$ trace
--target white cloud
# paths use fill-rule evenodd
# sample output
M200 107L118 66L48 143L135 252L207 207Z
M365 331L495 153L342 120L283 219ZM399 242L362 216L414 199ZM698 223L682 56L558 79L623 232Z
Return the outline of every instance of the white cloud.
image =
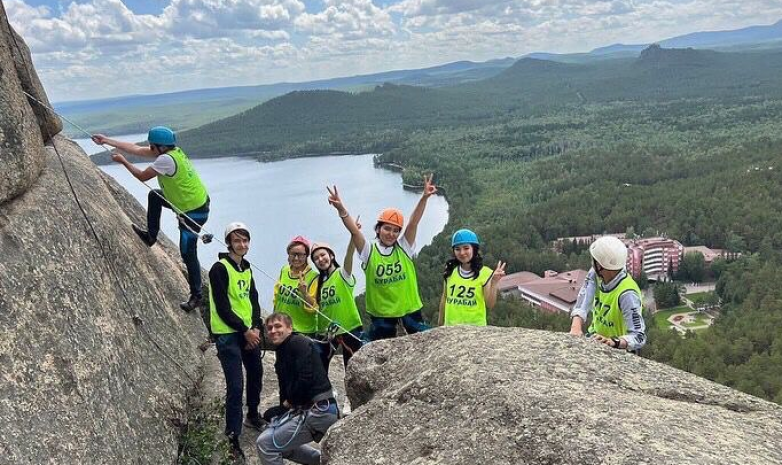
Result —
M296 19L295 24L298 31L314 35L331 35L336 39L353 40L376 36L391 36L395 31L395 25L389 13L373 4L371 0L324 0L325 9L315 14L305 13Z
M136 14L120 0L86 0L81 3L64 3L61 10L30 6L23 0L4 0L11 23L30 45L40 76L54 100L108 96L121 93L178 91L184 84L190 88L306 80L433 65L462 59L477 60L520 55L535 51L574 52L618 42L643 44L694 31L732 29L754 24L766 24L782 17L782 1L768 0L404 0L387 7L379 6L383 0L321 0L306 9L303 0L171 0L159 15ZM166 66L150 67L147 63L162 63Z
M513 0L405 0L389 8L392 11L401 13L408 17L423 16L430 16L455 14L479 10L490 10L494 11L506 4L513 3Z
M303 12L305 8L304 4L298 0L173 0L171 4L165 9L163 15L166 19L171 33L178 35L185 35L193 37L217 37L225 35L227 31L249 31L253 30L278 31L290 26L294 18Z

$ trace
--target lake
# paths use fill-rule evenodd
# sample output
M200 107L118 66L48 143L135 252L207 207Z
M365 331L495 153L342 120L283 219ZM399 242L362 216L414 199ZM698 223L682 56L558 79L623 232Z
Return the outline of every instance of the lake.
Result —
M348 156L331 156L292 159L278 162L261 163L249 158L194 159L193 163L208 188L211 199L211 214L205 229L222 239L224 229L229 222L238 221L246 223L251 230L252 239L248 260L276 279L287 258L285 247L293 236L303 235L311 240L327 242L334 247L339 263L343 262L349 236L335 210L328 204L326 186L337 184L343 201L352 215L360 215L368 239L375 235L372 230L377 215L381 209L392 206L402 209L407 220L421 194L403 190L400 173L374 168L372 154ZM418 230L416 250L431 242L434 236L441 232L448 220L448 204L442 196L435 196L429 200L426 211ZM114 178L145 206L148 190L119 164L100 167ZM263 307L270 310L274 281L255 269L254 274ZM199 256L203 267L209 269L224 247L214 241L210 244L199 244ZM178 243L177 221L171 211L163 210L162 231ZM358 279L357 293L364 289L364 278L356 255L354 271ZM157 185L153 179L149 184Z

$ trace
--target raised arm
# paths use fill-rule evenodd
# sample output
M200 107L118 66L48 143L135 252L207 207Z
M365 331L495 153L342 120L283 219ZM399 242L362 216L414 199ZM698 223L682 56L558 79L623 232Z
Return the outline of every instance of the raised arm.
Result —
M158 154L150 147L143 147L131 142L125 142L109 138L102 134L96 134L92 136L92 141L99 145L109 145L129 154L149 158L156 158Z
M488 288L484 294L485 295L486 305L487 309L492 309L496 303L498 290L500 281L506 274L505 269L506 263L499 261L488 283Z
M351 236L343 263L343 268L347 275L351 275L352 273L353 263L356 246L355 248L353 237ZM359 221L360 215L356 217L354 222L359 230L361 229L361 224Z
M429 197L437 192L437 188L433 182L432 183L433 174L429 174L428 176L424 175L424 187L422 195L410 216L407 227L404 232L404 238L411 247L415 242L417 233L417 229L424 212Z
M338 212L341 219L346 228L351 233L352 241L357 250L363 250L366 243L366 240L363 234L353 218L351 217L339 196L337 186L327 187L329 194L328 201Z

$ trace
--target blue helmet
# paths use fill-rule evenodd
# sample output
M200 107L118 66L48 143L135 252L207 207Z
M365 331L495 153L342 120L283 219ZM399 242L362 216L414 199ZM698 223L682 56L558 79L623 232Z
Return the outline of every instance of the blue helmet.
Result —
M176 145L176 137L174 132L170 128L162 126L157 126L150 129L148 135L148 142L151 144L166 146L172 146Z
M479 245L479 239L477 235L472 231L467 229L460 229L453 234L452 239L452 247L454 247L465 244Z

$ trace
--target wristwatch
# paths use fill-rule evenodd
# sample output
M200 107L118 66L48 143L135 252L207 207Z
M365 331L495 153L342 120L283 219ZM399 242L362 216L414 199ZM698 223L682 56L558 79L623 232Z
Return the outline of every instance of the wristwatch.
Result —
M618 349L620 349L620 339L616 337L611 338L614 344L613 348Z

